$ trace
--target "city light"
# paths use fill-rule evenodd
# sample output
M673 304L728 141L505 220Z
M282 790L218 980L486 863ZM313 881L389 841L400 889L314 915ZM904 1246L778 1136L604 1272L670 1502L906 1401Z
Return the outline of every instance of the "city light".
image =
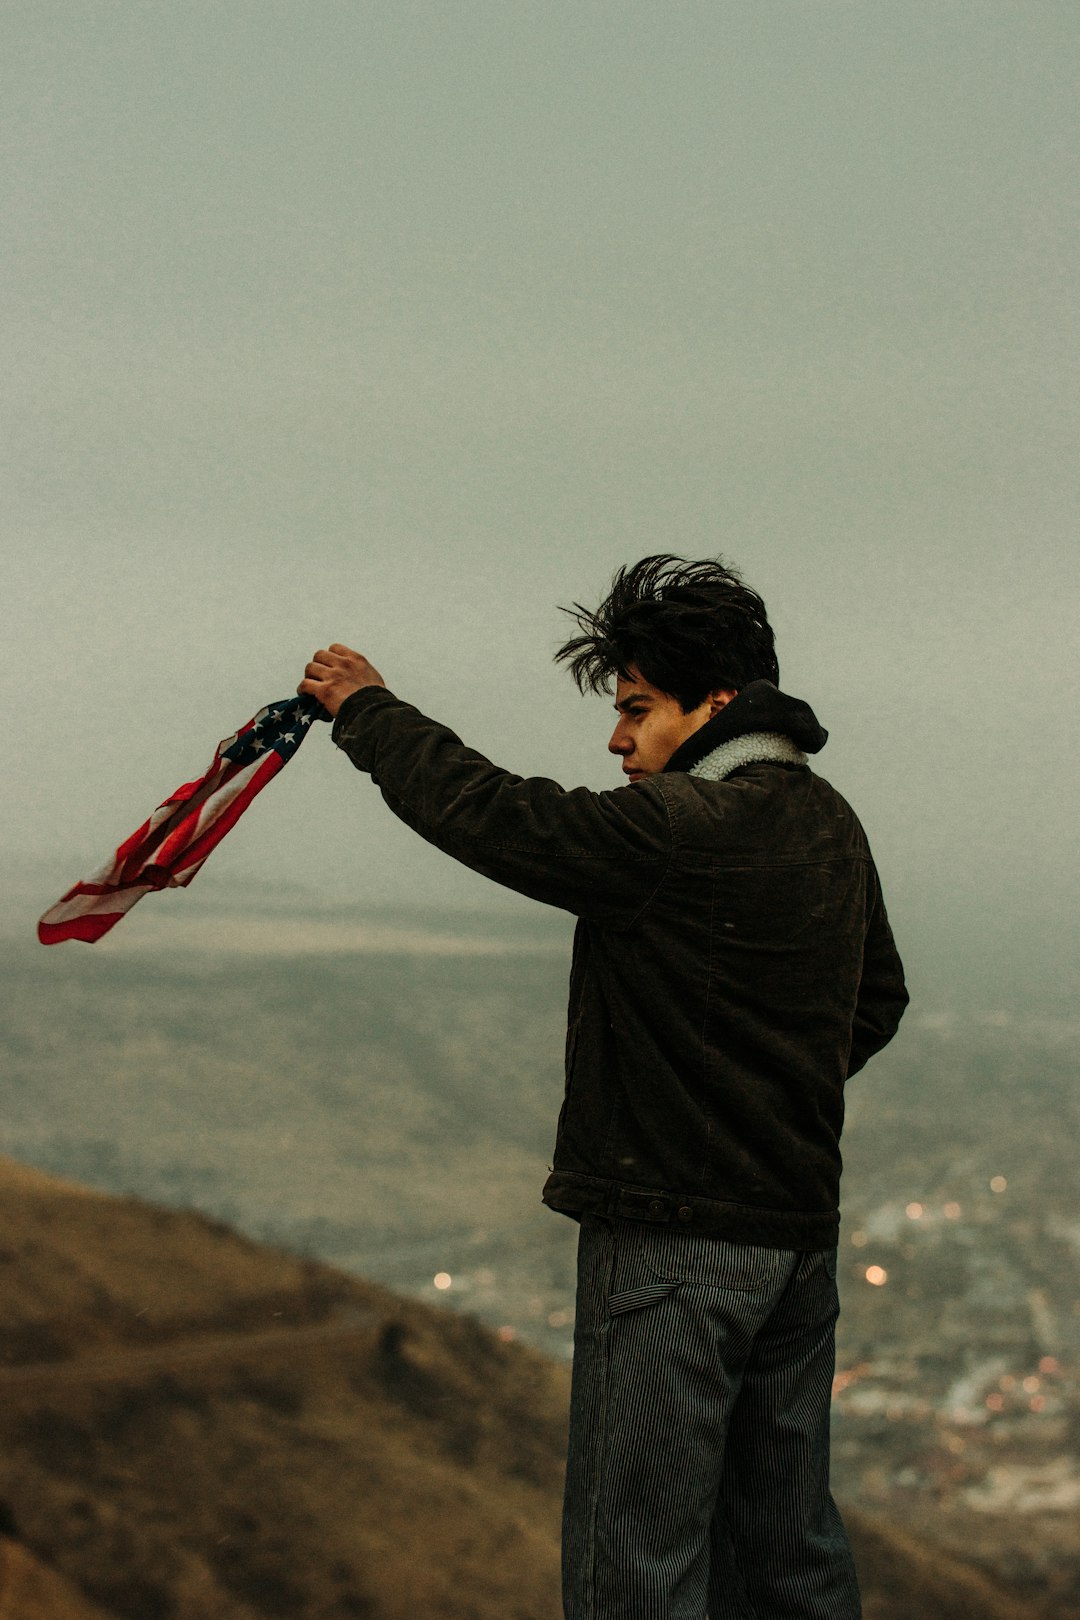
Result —
M433 1281L435 1288L441 1291L448 1290L452 1285L452 1277L447 1272L439 1272L434 1276Z
M851 1235L850 1241L854 1247L864 1247L868 1241L867 1234L861 1230L856 1230Z
M1001 1175L996 1175L990 1180L989 1184L991 1191L995 1193L1000 1193L1006 1190L1008 1184L1006 1178Z
M918 1202L911 1202L906 1207L905 1213L909 1219L916 1220L921 1218L924 1213L924 1206Z
M497 1336L499 1340L505 1343L512 1342L516 1337L515 1329L507 1323L498 1328L497 1332Z
M871 1265L866 1269L865 1276L867 1281L874 1286L881 1286L885 1284L887 1280L887 1273L885 1269L878 1265Z
M960 1218L961 1214L961 1207L959 1203L955 1202L949 1202L944 1205L943 1213L948 1220L955 1220Z

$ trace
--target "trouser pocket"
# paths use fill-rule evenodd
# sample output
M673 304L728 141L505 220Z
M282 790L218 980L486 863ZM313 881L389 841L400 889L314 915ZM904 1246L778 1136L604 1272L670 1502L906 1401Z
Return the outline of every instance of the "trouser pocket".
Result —
M680 1279L658 1279L657 1281L610 1295L607 1302L609 1315L617 1315L656 1303L668 1297L673 1291L681 1286Z

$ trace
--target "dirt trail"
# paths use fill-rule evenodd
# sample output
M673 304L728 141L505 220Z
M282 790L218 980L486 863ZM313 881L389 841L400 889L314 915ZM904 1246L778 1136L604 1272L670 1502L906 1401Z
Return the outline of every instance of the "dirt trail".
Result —
M0 1366L0 1388L49 1387L58 1384L100 1381L121 1382L155 1371L168 1371L189 1365L223 1360L241 1354L246 1358L323 1342L347 1343L351 1339L368 1340L371 1328L380 1321L380 1313L370 1308L350 1307L325 1322L258 1331L246 1331L208 1335L143 1347L137 1346L66 1360Z

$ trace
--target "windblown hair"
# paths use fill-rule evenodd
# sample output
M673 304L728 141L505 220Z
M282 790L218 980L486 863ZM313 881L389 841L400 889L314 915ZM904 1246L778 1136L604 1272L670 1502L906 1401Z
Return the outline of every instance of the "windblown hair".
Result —
M738 689L756 679L780 682L773 635L762 599L721 559L690 562L670 554L654 554L616 572L609 594L594 612L580 606L559 609L573 617L583 633L567 641L555 654L555 662L567 661L581 692L610 693L612 677L629 678L632 665L645 681L676 698L685 714L698 707L714 689Z

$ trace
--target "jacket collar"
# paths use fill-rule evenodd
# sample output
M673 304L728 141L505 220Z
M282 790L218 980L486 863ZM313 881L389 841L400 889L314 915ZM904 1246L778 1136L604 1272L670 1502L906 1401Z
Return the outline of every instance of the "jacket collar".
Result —
M785 736L778 733L757 732L743 734L719 745L690 770L689 775L718 782L743 766L758 763L776 763L802 766L807 763L807 755Z
M766 733L771 746L779 740L788 741L796 754L818 753L824 745L829 733L818 722L810 706L803 701L783 693L771 682L759 680L747 685L722 709L680 745L664 767L664 773L676 771L691 772L720 747L740 738ZM755 758L777 758L774 752L766 756L759 754ZM802 759L789 759L790 763L804 763ZM748 758L738 763L752 763Z

